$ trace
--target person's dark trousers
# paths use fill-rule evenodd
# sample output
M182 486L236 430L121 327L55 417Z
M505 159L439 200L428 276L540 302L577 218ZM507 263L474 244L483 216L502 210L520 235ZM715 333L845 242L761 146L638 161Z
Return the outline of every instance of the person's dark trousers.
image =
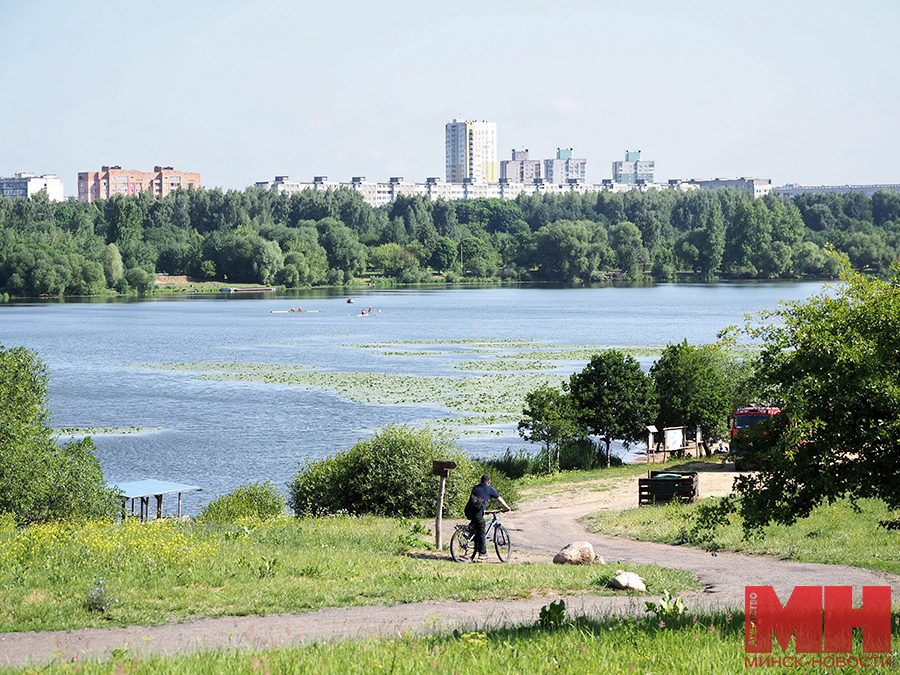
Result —
M484 532L485 530L485 523L484 514L480 513L470 521L470 530L475 532L475 549L478 554L486 554L486 544Z

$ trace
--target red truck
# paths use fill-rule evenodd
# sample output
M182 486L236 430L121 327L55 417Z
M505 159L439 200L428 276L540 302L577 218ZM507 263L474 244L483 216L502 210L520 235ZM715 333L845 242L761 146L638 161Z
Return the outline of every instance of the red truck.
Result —
M770 419L780 412L780 408L776 407L750 406L736 410L729 420L732 440L744 429L758 424L763 421ZM739 471L753 468L752 465L748 465L737 458L735 460L735 469Z

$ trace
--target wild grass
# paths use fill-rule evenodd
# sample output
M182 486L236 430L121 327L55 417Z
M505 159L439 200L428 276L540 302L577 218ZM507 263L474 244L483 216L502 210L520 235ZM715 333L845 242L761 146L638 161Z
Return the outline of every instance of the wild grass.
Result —
M410 635L361 641L344 640L261 651L221 651L172 657L132 658L124 649L111 660L98 663L61 663L38 671L52 675L77 672L86 675L129 673L150 673L162 675L193 675L199 673L317 673L341 675L381 672L400 674L439 673L519 674L526 675L559 672L574 675L604 673L731 675L745 670L743 614L686 615L665 621L615 617L566 620L554 627L528 626L490 630L466 629L440 635ZM771 657L796 657L802 663L829 656L820 654L795 654L792 646L784 653L777 647ZM860 672L855 668L789 667L791 673ZM1 675L38 670L0 668ZM875 660L892 658L895 664L898 654L874 655ZM861 644L854 644L854 656L862 657ZM895 615L893 640L899 639ZM882 672L882 668L867 668L866 672Z
M17 529L8 524L0 528L0 631L47 630L109 625L150 625L193 617L282 613L341 606L400 603L450 599L462 601L538 597L546 593L615 594L607 586L608 566L569 566L535 563L460 565L452 562L447 551L436 553L409 522L385 518L343 516L320 518L278 517L266 521L246 519L230 525L202 524L165 519L148 522L52 524ZM691 574L652 566L628 566L647 580L650 593L677 592L696 587ZM102 587L102 602L95 596Z
M896 516L880 500L867 499L859 501L855 508L848 499L817 507L810 516L800 520L791 526L771 525L745 539L741 519L736 515L731 516L727 523L711 530L698 527L697 507L700 503L684 505L678 504L640 507L619 512L596 512L583 520L594 532L611 532L635 539L673 544L698 545L710 550L722 550L771 555L787 560L849 565L885 572L900 573L900 531L883 527L878 523L893 520Z

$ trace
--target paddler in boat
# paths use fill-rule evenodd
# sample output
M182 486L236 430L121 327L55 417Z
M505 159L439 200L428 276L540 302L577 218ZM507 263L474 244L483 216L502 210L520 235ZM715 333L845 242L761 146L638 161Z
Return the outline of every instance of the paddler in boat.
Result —
M350 304L354 303L354 299L353 301L352 297L348 297L347 301L345 301L349 304Z
M369 306L367 311L368 311L369 314L373 313L371 312L373 311L371 306Z

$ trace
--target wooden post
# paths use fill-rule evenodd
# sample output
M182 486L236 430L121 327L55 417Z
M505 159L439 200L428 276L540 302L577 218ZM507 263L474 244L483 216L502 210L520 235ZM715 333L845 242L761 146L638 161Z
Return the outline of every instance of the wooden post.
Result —
M158 519L162 518L162 508L163 494L158 494L160 495L155 495L157 503L157 513L156 518ZM148 519L149 521L149 516Z
M435 526L436 548L438 551L442 551L442 514L446 480L446 475L442 474L440 477L439 491L438 495L436 521Z
M435 544L438 551L442 550L442 514L446 480L450 475L451 470L457 468L457 463L450 461L441 461L433 460L432 474L440 476L440 478L435 526Z

